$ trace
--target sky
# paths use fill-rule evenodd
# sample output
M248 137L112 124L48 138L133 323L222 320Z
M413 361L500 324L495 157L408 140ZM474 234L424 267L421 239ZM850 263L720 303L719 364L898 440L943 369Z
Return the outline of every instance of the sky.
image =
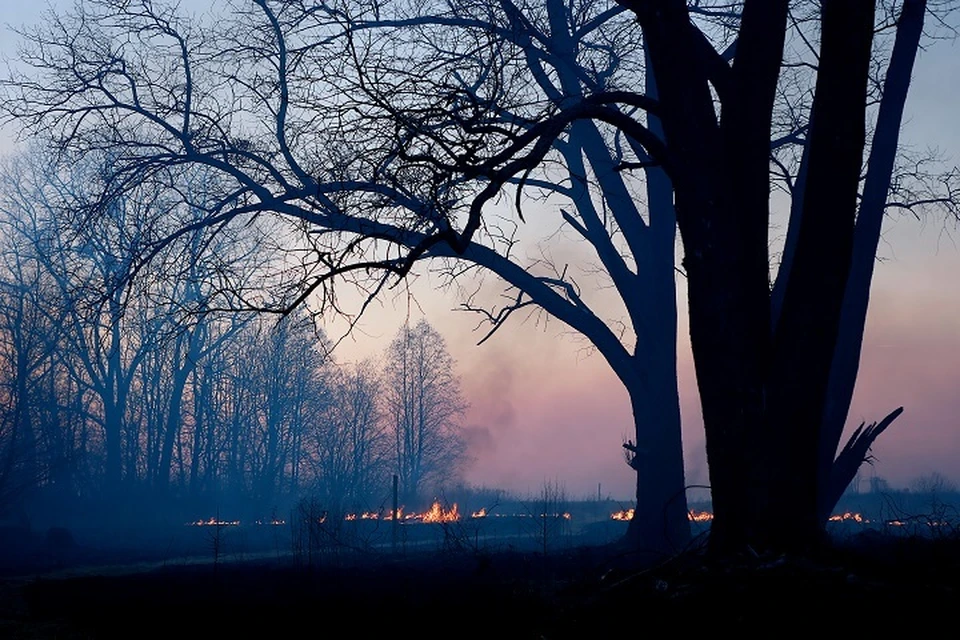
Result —
M474 460L465 477L470 483L522 493L537 492L545 481L563 483L569 496L608 496L628 502L633 492L633 474L623 460L621 444L633 428L627 394L604 361L558 321L537 317L515 320L485 344L477 347L476 317L455 309L460 302L455 292L439 288L437 277L425 272L405 291L394 291L369 309L354 333L341 342L335 357L346 362L379 355L406 319L414 322L423 314L445 337L471 407L465 419ZM874 279L859 379L848 421L848 432L862 421L877 421L901 404L906 411L873 447L874 465L862 474L883 476L894 486L909 487L918 477L936 472L960 485L960 229L954 220L894 215L886 220ZM931 45L918 57L901 140L919 149L938 148L952 167L960 160L960 43L942 40ZM688 485L708 483L702 426L687 332L683 283L680 279L678 294L680 325L679 381ZM44 4L0 0L0 20L15 26L36 21ZM557 211L542 210L526 224L541 230L556 227ZM0 56L14 56L17 37L7 28L0 31ZM0 132L0 152L15 153L14 130L10 126ZM343 328L336 320L327 327L334 338Z

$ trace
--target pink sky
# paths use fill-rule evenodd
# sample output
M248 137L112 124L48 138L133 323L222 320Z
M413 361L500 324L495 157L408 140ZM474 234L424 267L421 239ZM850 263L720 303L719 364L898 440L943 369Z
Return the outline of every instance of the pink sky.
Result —
M472 317L450 310L457 304L455 296L438 296L430 291L417 297L429 319L442 331L455 358L471 408L466 420L475 461L466 476L473 483L521 492L536 491L544 481L561 480L571 495L595 495L600 482L605 495L626 499L632 494L632 474L623 461L620 444L633 429L626 392L599 355L586 353L580 340L556 320L541 324L517 321L479 348ZM906 411L873 448L877 462L863 473L881 475L897 486L908 486L916 477L936 471L960 483L960 389L960 290L955 281L960 272L960 252L947 241L936 251L940 228L901 221L889 232L908 247L877 267L860 375L848 422L850 431L862 420L875 421L902 404ZM688 484L705 484L707 480L701 420L691 356L685 340L686 324L681 318L680 384ZM337 356L346 360L377 354L404 320L406 306L387 304L371 313L362 323L369 336L342 344ZM422 315L419 309L411 309L412 320Z

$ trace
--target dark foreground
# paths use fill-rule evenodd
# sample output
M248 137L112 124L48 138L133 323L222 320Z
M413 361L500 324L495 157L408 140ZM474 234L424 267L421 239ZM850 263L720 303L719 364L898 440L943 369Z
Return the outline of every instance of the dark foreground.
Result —
M551 555L505 550L486 553L441 552L410 554L402 558L343 556L314 559L314 566L295 566L275 558L216 565L169 566L116 575L92 569L87 576L4 577L0 583L0 638L192 638L206 635L336 637L418 636L422 638L620 638L651 634L691 636L730 630L792 636L799 630L823 634L908 631L914 633L949 631L960 596L960 539L894 539L861 536L813 557L747 557L711 564L695 549L650 568L612 546L575 548Z

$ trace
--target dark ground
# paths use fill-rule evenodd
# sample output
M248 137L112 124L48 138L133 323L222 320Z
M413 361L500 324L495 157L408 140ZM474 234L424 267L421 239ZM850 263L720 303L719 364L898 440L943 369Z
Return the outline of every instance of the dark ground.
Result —
M215 566L211 563L73 571L73 577L52 573L0 577L0 638L67 638L200 637L208 634L275 637L289 634L364 638L381 636L532 638L612 638L677 633L685 637L731 630L766 636L811 631L834 638L840 633L897 632L950 634L960 595L960 538L885 537L876 532L857 535L813 557L745 557L713 564L695 549L650 567L611 546L574 547L549 555L519 550L408 552L404 557L341 555L314 558L312 567L293 565L291 558L249 559Z

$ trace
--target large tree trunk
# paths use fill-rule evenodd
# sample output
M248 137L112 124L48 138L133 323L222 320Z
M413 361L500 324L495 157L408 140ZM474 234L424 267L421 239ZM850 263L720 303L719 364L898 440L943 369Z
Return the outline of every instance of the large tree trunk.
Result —
M853 226L863 147L867 77L873 29L873 1L827 2L823 8L821 53L803 201L803 216L775 335L771 329L768 240L770 124L786 24L786 1L745 3L733 68L705 64L701 35L691 24L684 2L630 2L643 27L658 82L663 123L673 171L677 217L685 251L691 336L705 427L715 517L710 542L715 551L728 552L750 547L757 549L797 549L816 543L822 533L817 504L820 427L852 248ZM715 87L723 105L719 124L709 87Z
M766 238L767 163L770 127L724 150L705 69L698 58L694 31L683 3L663 2L658 7L636 2L658 84L665 138L675 160L674 182L676 215L684 247L684 264L687 275L691 338L703 413L715 518L710 543L719 548L742 547L762 534L768 500L762 444L765 436L764 381L769 333ZM765 136L763 152L763 179L759 187L736 171L751 171L752 181L757 182L757 138ZM746 129L759 119L744 112L737 121ZM745 89L757 92L765 85L754 80L754 84L744 83ZM763 203L755 191L762 186ZM737 115L725 110L725 118Z

